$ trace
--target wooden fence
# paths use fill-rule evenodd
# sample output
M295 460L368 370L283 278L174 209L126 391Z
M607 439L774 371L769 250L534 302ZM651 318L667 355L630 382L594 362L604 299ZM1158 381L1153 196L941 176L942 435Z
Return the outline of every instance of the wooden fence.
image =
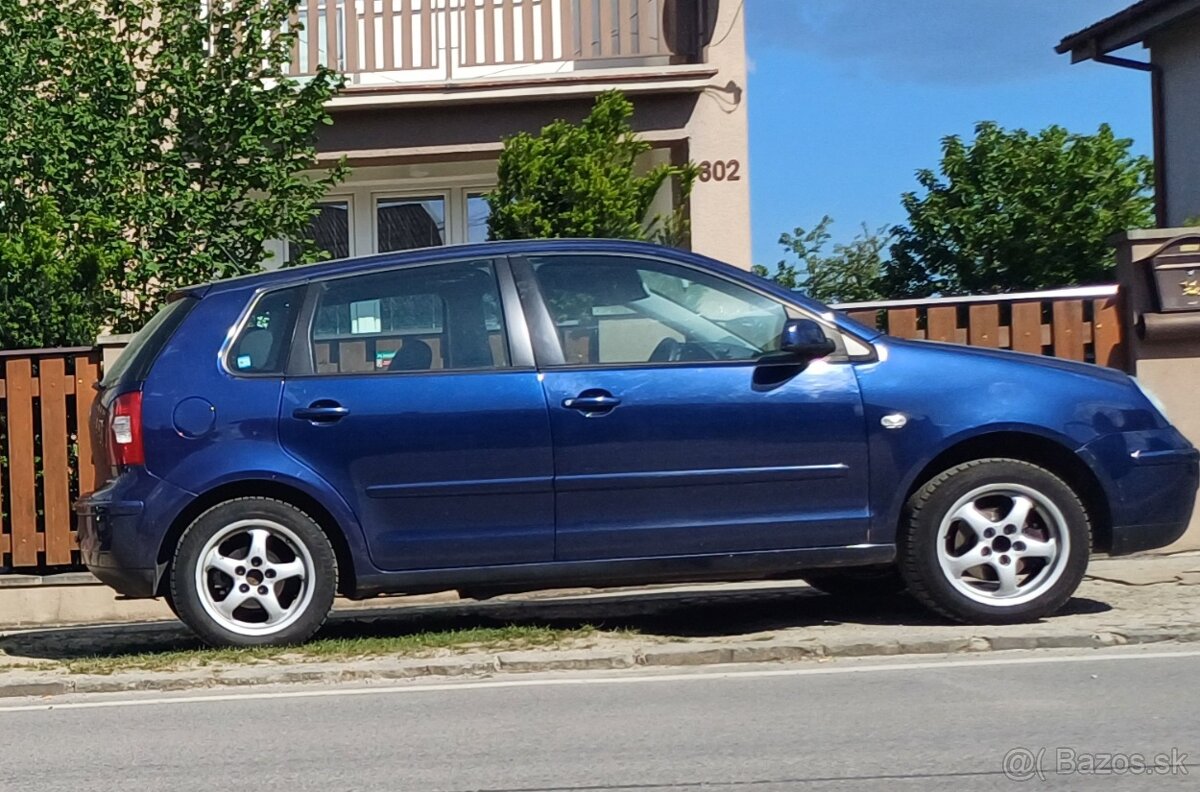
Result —
M34 571L72 566L78 562L72 503L81 490L90 491L98 485L100 474L94 462L87 422L100 373L101 351L84 347L0 352L0 446L3 450L3 474L0 478L0 570Z
M899 300L843 304L834 307L860 322L902 338L916 338L1025 352L1094 363L1115 368L1125 368L1117 289L1114 285L1015 294L914 300Z

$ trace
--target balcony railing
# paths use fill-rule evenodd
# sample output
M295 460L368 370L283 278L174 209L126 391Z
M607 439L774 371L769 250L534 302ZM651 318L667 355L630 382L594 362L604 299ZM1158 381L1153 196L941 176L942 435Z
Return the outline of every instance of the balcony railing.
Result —
M653 65L671 62L674 57L663 34L663 0L306 0L297 12L304 29L293 49L290 73L298 77L313 73L319 63L347 74L354 84L379 84L517 77L567 72L607 65Z

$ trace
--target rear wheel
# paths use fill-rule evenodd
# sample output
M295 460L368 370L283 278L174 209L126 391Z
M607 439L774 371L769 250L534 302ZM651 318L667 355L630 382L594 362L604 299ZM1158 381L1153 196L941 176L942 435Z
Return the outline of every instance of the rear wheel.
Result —
M957 621L980 623L1015 623L1034 620L1059 610L1076 590L1086 569L1090 547L1090 522L1078 495L1053 473L1030 463L1009 459L985 459L969 462L947 470L924 485L909 500L899 538L900 570L915 598L934 610Z
M274 499L250 497L227 501L206 511L186 529L177 548L171 571L171 600L180 618L209 645L247 646L297 643L309 639L326 620L334 599L337 573L335 556L326 535L311 517L292 505Z
M806 572L800 577L809 585L827 594L846 599L863 600L872 600L893 597L905 591L906 583L895 566L888 565L876 567L857 567L841 569L822 569Z

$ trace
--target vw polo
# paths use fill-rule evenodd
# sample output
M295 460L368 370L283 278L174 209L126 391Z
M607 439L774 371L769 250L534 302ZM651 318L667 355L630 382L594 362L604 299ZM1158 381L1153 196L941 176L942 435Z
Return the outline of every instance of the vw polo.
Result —
M78 503L82 557L95 575L129 598L165 597L179 617L209 644L246 645L304 641L322 625L337 593L353 598L457 588L468 597L548 587L801 577L831 593L886 596L904 589L945 617L972 622L1021 622L1055 612L1077 589L1092 549L1118 554L1165 546L1185 531L1197 486L1197 452L1130 377L1118 371L1054 359L891 338L744 271L689 253L629 242L560 240L441 248L319 264L198 286L176 294L105 374L90 423L99 447L107 449L112 476Z

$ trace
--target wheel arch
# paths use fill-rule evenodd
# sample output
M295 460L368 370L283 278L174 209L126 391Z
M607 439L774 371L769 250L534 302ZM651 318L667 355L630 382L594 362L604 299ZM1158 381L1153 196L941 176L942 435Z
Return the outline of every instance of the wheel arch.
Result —
M1004 430L988 432L959 440L937 454L912 478L901 502L905 504L915 492L933 477L954 466L977 459L997 457L1015 459L1037 465L1062 478L1080 497L1091 521L1094 549L1109 550L1112 539L1112 516L1107 496L1099 479L1086 462L1070 448L1055 440L1040 434L1017 430Z
M169 573L175 550L186 528L205 511L221 503L238 498L253 497L272 498L289 504L303 511L315 520L330 541L338 566L338 593L344 596L352 595L356 587L354 557L343 528L331 512L317 498L295 486L278 481L251 479L230 482L216 486L199 495L176 516L165 533L157 554L158 577L155 588L157 596L163 596L169 583Z

